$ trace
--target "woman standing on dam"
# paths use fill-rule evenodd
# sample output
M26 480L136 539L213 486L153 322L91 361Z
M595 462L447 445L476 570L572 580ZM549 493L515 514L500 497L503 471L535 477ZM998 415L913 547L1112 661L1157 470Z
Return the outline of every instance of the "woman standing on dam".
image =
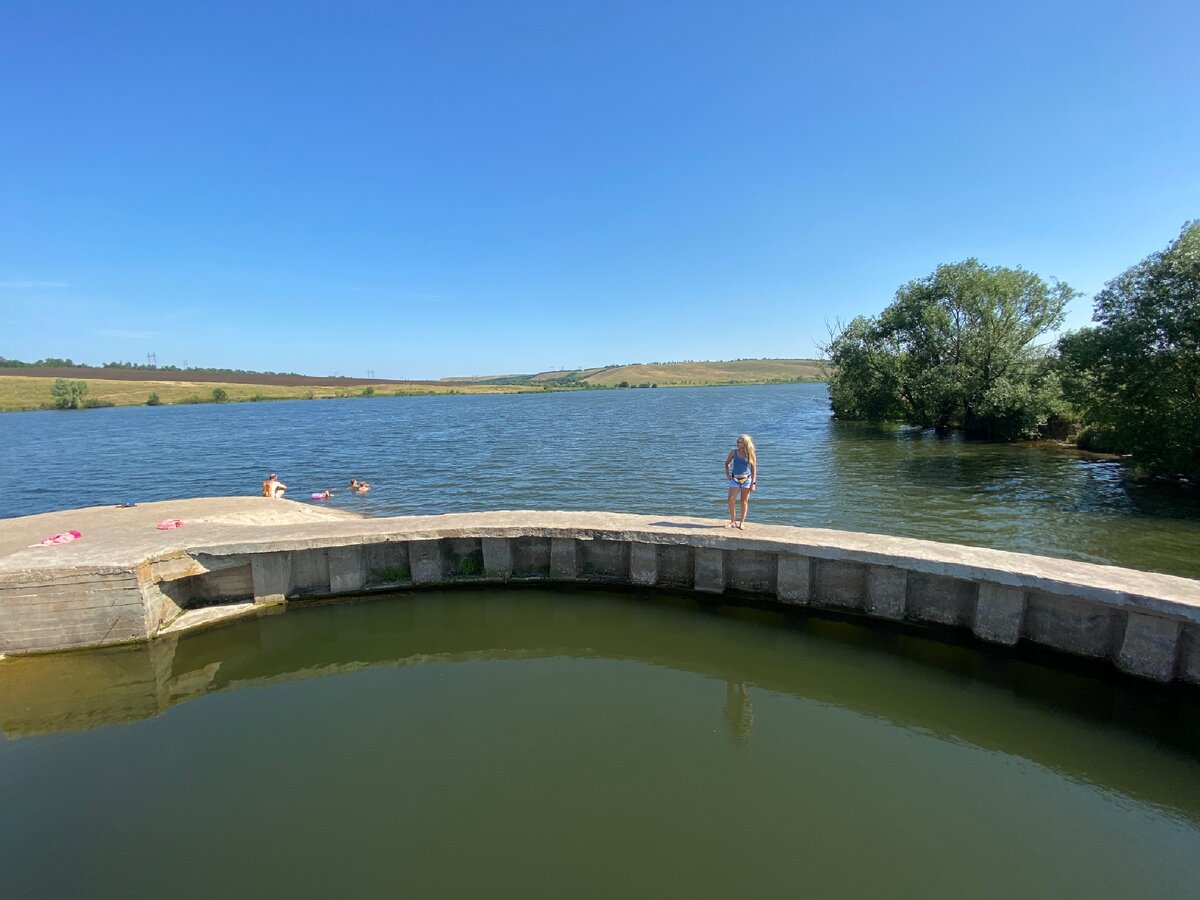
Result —
M728 504L730 520L727 527L744 528L749 505L750 493L756 489L757 468L756 453L752 438L747 434L743 434L737 440L735 448L730 451L725 462L725 471L728 489ZM741 501L741 514L739 519L737 515L737 499L740 493Z

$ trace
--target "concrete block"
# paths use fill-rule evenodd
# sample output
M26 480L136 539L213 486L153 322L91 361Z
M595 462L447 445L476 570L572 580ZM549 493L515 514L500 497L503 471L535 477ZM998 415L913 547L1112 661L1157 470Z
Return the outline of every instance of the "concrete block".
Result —
M867 595L867 566L862 563L844 560L833 560L817 559L814 566L813 592L809 603L816 605L859 610L863 608Z
M740 548L727 554L725 558L725 576L728 589L773 597L776 592L776 557L774 553L744 548Z
M331 593L348 593L362 590L366 583L367 577L366 559L361 546L331 547L328 551L329 587Z
M972 631L982 640L1009 646L1015 645L1021 636L1025 607L1025 591L1018 587L986 582L980 582Z
M863 610L875 616L890 619L903 619L905 611L907 572L890 566L867 565L866 582L867 595Z
M651 586L657 584L658 572L658 555L656 545L643 543L633 543L630 547L630 582L636 585Z
M628 582L630 570L630 541L595 539L578 541L578 549L580 573L583 577L607 581Z
M724 593L726 584L725 579L724 552L718 548L697 547L695 551L695 562L694 589L701 592Z
M657 568L657 583L665 586L687 588L693 587L695 580L695 553L693 547L677 544L660 544L656 546Z
M147 627L150 634L156 633L161 626L177 617L191 602L190 587L195 578L182 578L172 581L165 581L154 584L145 585L142 589L147 615Z
M482 538L482 550L486 577L507 580L513 575L513 561L512 544L510 538Z
M292 595L320 595L329 593L330 579L326 548L310 548L293 551L291 567Z
M514 573L522 577L548 576L550 572L550 539L539 536L524 536L513 540L513 553Z
M1178 676L1180 680L1195 684L1200 684L1200 625L1190 622L1182 626L1178 659Z
M234 554L217 556L201 552L196 552L193 557L196 564L203 572L211 574L227 569L234 568L249 567L249 557L243 554Z
M451 537L440 540L440 548L442 553L443 569L451 577L458 580L485 577L485 565L483 557L481 539Z
M288 552L274 552L252 555L251 560L253 595L255 603L270 603L285 600L291 591L291 577L292 555Z
M171 558L157 560L147 565L139 566L139 575L143 569L148 580L153 582L170 581L202 574L206 571L204 566L189 556L184 555Z
M439 543L437 539L410 541L408 549L411 575L411 579L414 585L429 584L435 584L444 580L443 562Z
M69 571L54 575L33 585L0 585L0 654L94 646L148 638L153 621L137 576L132 571L120 573L100 573Z
M788 553L780 553L777 558L776 593L779 600L787 604L807 605L811 598L811 557Z
M1160 682L1170 682L1175 676L1180 641L1181 625L1179 621L1134 611L1129 613L1122 642L1116 661L1121 668L1138 676Z
M550 552L550 575L554 578L561 578L574 579L578 577L578 569L576 543L575 538L552 538Z
M248 561L242 565L231 568L211 570L206 573L186 580L189 597L193 600L242 600L251 599L254 595L252 566Z
M968 627L974 620L978 590L975 582L947 576L909 570L907 579L905 619Z
M366 575L366 586L411 583L411 569L407 542L390 540L382 542L366 544L361 547Z
M1082 656L1098 658L1110 658L1114 656L1124 629L1125 612L1075 597L1059 595L1033 589L1027 596L1022 635L1026 638L1053 648Z

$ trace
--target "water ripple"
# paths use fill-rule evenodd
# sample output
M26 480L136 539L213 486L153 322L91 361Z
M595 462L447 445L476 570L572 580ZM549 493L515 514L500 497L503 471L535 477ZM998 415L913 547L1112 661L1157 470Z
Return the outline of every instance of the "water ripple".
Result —
M337 492L330 505L377 515L525 508L622 511L661 515L725 516L724 458L738 432L751 432L760 450L761 481L752 503L751 520L945 540L1200 576L1200 505L1166 490L1131 485L1120 464L1037 447L980 444L906 428L879 428L831 420L824 385L769 386L516 395L416 397L91 410L77 413L26 413L0 416L0 514L13 516L79 506L188 496L254 494L267 471L278 471L296 500L327 487ZM373 482L374 490L364 497L343 492L352 476Z

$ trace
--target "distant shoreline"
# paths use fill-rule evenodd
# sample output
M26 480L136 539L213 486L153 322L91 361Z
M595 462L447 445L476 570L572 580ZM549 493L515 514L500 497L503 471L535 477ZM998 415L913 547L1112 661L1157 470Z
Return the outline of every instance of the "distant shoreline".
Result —
M728 362L648 364L523 375L415 381L246 373L77 367L73 368L12 367L0 369L0 412L55 410L51 389L57 379L85 382L87 388L82 407L195 405L212 403L415 396L530 393L680 387L705 387L789 383L814 383L822 381L818 360L748 360Z

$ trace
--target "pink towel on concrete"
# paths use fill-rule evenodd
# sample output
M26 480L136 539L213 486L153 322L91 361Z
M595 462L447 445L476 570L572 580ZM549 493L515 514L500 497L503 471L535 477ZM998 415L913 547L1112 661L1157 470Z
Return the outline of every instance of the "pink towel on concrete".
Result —
M48 546L67 543L76 540L82 536L80 532L72 530L67 532L60 533L45 539L38 543L31 545L31 547Z
M184 523L178 519L165 519L156 525L157 530L169 530L181 527Z

